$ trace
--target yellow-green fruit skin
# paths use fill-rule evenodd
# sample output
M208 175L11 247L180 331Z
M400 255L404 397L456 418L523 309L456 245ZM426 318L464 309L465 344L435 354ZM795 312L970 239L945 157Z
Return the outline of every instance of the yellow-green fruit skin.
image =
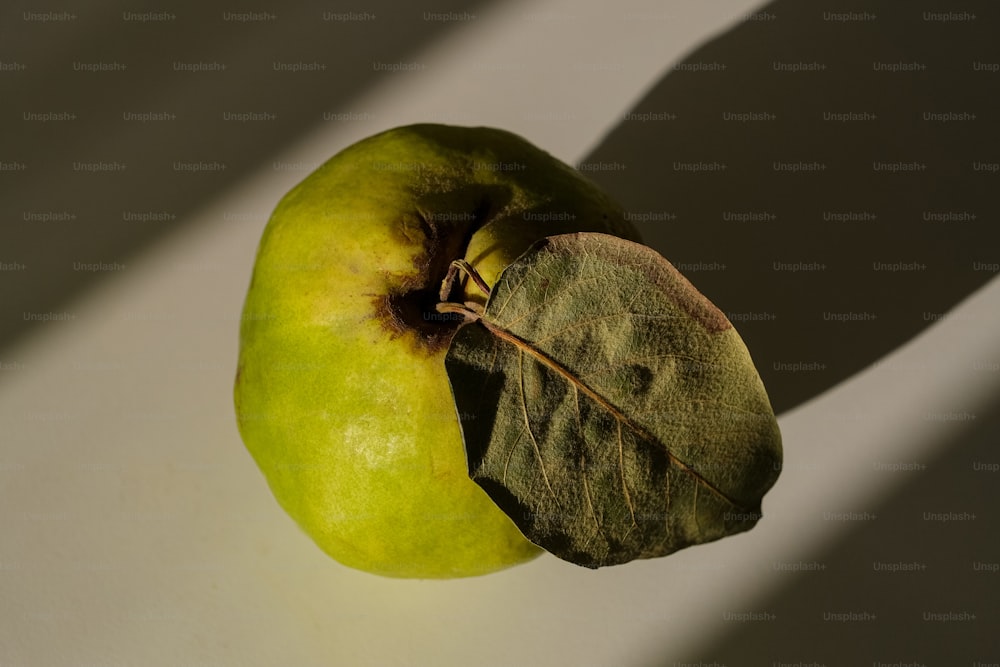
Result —
M574 231L597 231L639 240L618 206L578 173L515 135L495 129L416 124L383 132L344 149L297 185L279 202L262 236L241 320L239 360L234 393L239 432L281 506L326 553L347 566L391 577L444 578L481 575L532 559L540 552L469 477L461 432L443 360L455 324L438 320L432 301L409 299L419 288L423 297L436 291L451 259L466 258L492 285L500 271L539 238ZM466 297L483 301L469 282Z

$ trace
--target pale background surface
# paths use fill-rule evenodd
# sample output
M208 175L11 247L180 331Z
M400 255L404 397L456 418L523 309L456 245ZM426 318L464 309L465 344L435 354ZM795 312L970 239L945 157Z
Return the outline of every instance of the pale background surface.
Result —
M106 175L71 173L70 161L117 160L139 139L162 132L151 125L99 134L79 129L127 110L173 110L167 91L107 102L110 113L40 130L20 117L22 111L74 110L71 100L6 102L1 160L31 163L26 171L0 173L6 207L0 260L28 266L0 274L5 340L0 363L0 665L626 665L819 663L827 665L908 662L930 665L1000 662L993 635L999 574L973 566L1000 562L996 533L998 425L991 416L1000 401L1000 283L987 282L942 318L871 367L781 414L786 470L763 504L766 518L750 533L655 560L591 573L548 557L496 575L452 582L392 581L349 570L327 559L281 512L238 438L230 399L240 310L259 236L270 210L284 192L337 149L380 129L416 121L495 125L516 131L573 164L589 154L676 61L756 7L750 2L545 2L469 5L477 19L453 24L381 61L424 63L421 72L369 74L328 109L370 115L369 119L262 131L266 152L205 140L240 176L194 180L192 196L174 173L164 175L170 192L152 203L151 173L138 174L107 209L176 211L175 221L138 223L170 228L119 242L96 200L77 205L82 221L32 223L20 212L70 209L88 187L113 197ZM5 75L4 86L15 88L33 71L66 72L88 29L114 37L127 29L119 6L50 27L75 35L50 54L10 40L2 61L28 61L29 70ZM47 281L44 262L53 256L61 262L121 261L126 267L75 287L69 270ZM888 575L874 570L873 562L925 564L924 571ZM41 28L5 9L3 35ZM923 611L976 614L975 620L946 623L923 620ZM975 519L962 522L923 520L926 512L969 512ZM184 154L162 152L162 162L217 159L190 147ZM23 312L69 313L69 321L26 322ZM873 613L873 621L824 621L824 613ZM231 63L249 54L247 40L227 37ZM199 127L197 98L185 98L189 122ZM90 57L133 63L130 50ZM314 59L268 52L260 61ZM206 49L186 61L227 59ZM58 162L66 178L45 177L50 162ZM285 85L270 72L257 89ZM866 521L836 520L843 511L869 517ZM118 43L123 50L141 41L134 35ZM99 232L73 236L91 222ZM90 104L83 88L75 104ZM292 11L277 9L280 25ZM291 51L293 31L281 36ZM993 145L982 158L998 160ZM981 110L996 124L995 108Z

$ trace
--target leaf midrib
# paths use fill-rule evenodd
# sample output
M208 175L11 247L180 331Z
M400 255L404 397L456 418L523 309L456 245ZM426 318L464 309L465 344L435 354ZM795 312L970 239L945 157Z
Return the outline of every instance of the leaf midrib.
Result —
M750 508L744 507L715 486L693 468L675 455L655 436L636 423L610 402L591 388L561 364L543 351L515 334L486 320L481 316L476 319L494 336L528 354L544 365L557 373L573 386L607 411L617 420L642 438L660 444L671 463L692 477L697 483L741 512L750 512Z

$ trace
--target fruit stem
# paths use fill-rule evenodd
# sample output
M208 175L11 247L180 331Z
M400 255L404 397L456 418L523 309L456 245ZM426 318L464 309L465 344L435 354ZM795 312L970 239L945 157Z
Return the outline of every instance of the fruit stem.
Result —
M449 296L453 288L454 282L459 271L463 271L480 289L487 297L490 295L490 288L474 268L465 259L456 259L451 262L445 277L442 282L440 293L440 302L447 302Z
M441 302L436 305L436 310L440 313L456 313L462 315L466 323L476 322L482 319L484 313L481 305L471 302L467 302L464 304L453 302Z

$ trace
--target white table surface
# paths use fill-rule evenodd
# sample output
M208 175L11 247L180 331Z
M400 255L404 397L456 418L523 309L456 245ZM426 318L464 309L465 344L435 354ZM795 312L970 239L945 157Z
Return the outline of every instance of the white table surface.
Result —
M824 513L865 511L900 485L906 475L887 475L873 463L926 461L951 443L964 423L918 417L950 411L980 415L1000 398L1000 373L991 365L1000 360L1000 282L990 283L881 363L781 417L786 456L785 473L765 500L765 519L751 532L661 559L597 571L583 570L546 556L520 567L480 578L440 582L383 579L343 567L323 555L278 507L238 437L231 402L239 315L259 235L276 200L308 170L277 170L263 163L257 173L194 214L196 219L66 306L73 320L47 323L0 353L0 425L0 665L671 665L727 631L735 614L761 609L761 600L788 581L774 563L815 562L848 531L850 522L823 520ZM386 127L422 120L501 126L520 133L571 163L585 154L671 62L754 6L751 2L545 2L497 3L414 58L429 65L427 73L382 79L349 106L379 111L373 120L327 125L284 151L279 160L309 166L321 163L337 148ZM571 30L554 31L547 17L573 17ZM529 113L519 92L529 79L536 96ZM476 67L475 63L509 63L507 68Z

